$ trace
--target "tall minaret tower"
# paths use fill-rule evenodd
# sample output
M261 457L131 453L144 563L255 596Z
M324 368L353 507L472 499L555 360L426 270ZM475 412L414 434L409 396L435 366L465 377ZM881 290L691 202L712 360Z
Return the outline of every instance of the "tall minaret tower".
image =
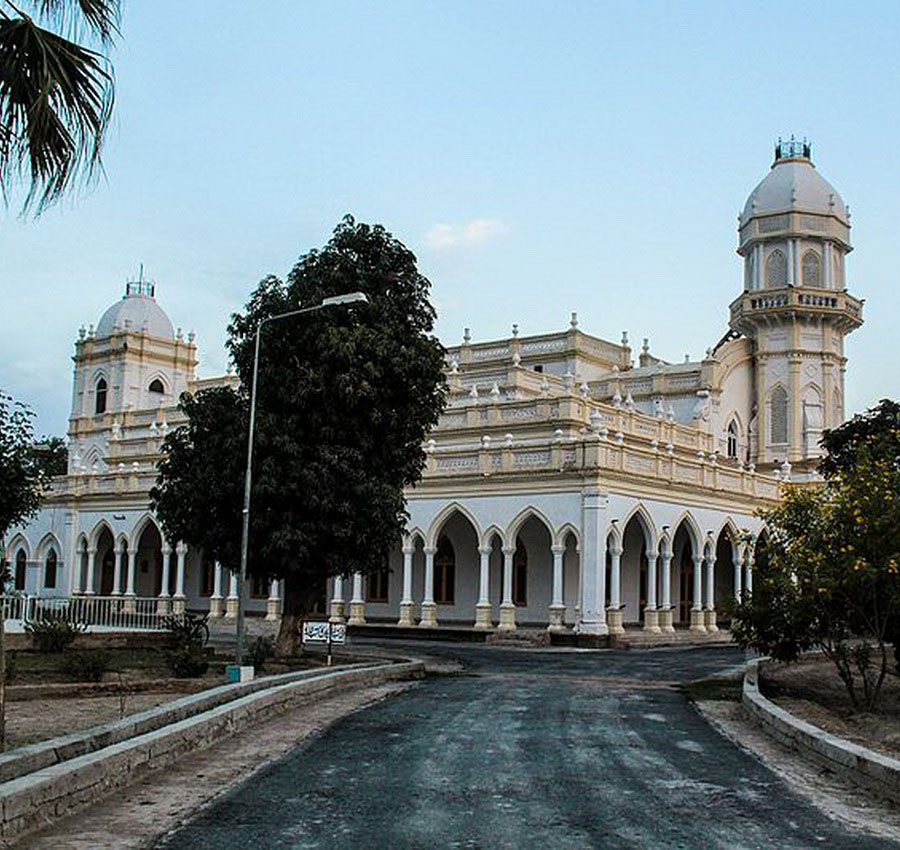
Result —
M750 458L763 471L788 461L796 473L813 472L822 451L819 445L823 429L835 427L844 421L844 375L845 371L844 336L862 324L862 301L848 294L845 273L845 256L852 250L849 239L850 212L838 193L817 171L811 159L810 144L792 140L777 142L772 170L752 192L739 219L739 253L744 259L744 293L730 305L730 328L753 340L754 406L751 423Z

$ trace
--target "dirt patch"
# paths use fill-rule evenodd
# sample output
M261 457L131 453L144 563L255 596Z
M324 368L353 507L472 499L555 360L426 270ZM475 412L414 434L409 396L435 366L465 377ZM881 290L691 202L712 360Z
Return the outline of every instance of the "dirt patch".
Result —
M760 672L760 689L765 696L790 713L831 733L895 758L900 758L900 678L893 669L889 671L884 683L877 712L854 712L850 698L832 663L820 657L802 660L792 665L764 664Z
M0 847L14 847L31 850L57 850L62 847L72 850L135 850L152 847L161 836L179 826L205 804L311 737L322 732L343 716L412 686L408 683L392 683L359 691L341 692L329 698L311 703L249 727L205 750L191 753L176 764L150 774L135 784L119 790L108 798L39 832L24 836L19 842L11 844L0 841Z

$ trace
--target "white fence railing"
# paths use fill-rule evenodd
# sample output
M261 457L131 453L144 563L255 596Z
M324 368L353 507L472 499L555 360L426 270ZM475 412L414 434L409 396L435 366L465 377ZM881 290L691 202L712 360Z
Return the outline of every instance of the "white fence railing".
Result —
M83 624L88 632L109 631L165 631L165 620L169 615L164 611L159 611L158 598L115 596L100 596L48 597L22 595L2 597L3 611L10 631L21 631L27 623L58 616L74 623Z

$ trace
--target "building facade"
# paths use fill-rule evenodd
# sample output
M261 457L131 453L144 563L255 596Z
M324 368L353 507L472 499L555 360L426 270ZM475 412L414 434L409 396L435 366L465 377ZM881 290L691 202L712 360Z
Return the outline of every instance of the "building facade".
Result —
M771 170L751 194L739 218L739 254L744 262L743 286L730 306L728 330L700 362L668 363L652 354L645 339L636 359L626 334L616 343L583 332L574 313L565 330L522 337L514 325L509 338L476 344L466 330L461 344L447 350L448 404L426 445L424 477L408 494L408 531L381 573L329 580L322 610L336 620L508 630L530 625L597 635L621 633L628 624L658 635L682 626L701 633L719 630L724 600L752 586L755 541L764 530L754 511L777 502L781 479L814 479L822 431L844 421L844 336L862 323L862 302L847 292L844 260L849 252L850 211L812 163L808 144L780 141ZM154 597L159 611L208 610L213 617L235 615L238 602L234 565L215 565L179 541L166 540L148 506L163 438L183 421L176 402L181 393L238 380L234 375L198 379L194 337L176 329L156 301L154 286L142 280L127 284L125 296L76 339L68 475L56 479L44 509L30 524L9 534L6 543L18 590L40 596L97 595L123 603ZM253 582L245 589L247 610L278 617L279 583Z

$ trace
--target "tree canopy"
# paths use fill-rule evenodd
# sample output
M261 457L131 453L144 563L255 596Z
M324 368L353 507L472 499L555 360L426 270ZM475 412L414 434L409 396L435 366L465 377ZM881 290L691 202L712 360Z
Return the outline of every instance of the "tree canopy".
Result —
M49 479L34 458L33 413L27 406L0 391L0 544L10 528L31 518L40 508L43 490Z
M763 513L769 534L765 558L758 559L753 593L737 607L733 631L738 642L783 661L795 661L804 650L820 649L834 662L854 705L871 709L877 702L887 667L887 644L900 638L900 444L896 403L884 401L877 407L826 433L823 442L831 451L821 464L826 476L824 486L788 485L779 506Z
M398 541L406 520L403 488L417 482L424 464L423 439L437 422L445 400L444 349L432 334L435 312L428 299L430 282L418 272L414 255L382 226L359 223L346 216L325 247L302 256L284 281L270 275L253 292L243 312L233 315L227 344L241 379L241 390L203 393L182 402L191 423L168 435L164 449L170 458L161 465L159 483L151 498L168 535L215 549L207 525L221 526L220 552L227 567L237 568L234 544L239 539L242 469L246 456L247 400L251 384L256 327L262 319L321 303L321 299L353 291L363 291L370 303L359 306L333 306L308 314L266 323L262 329L252 496L249 571L258 576L285 578L283 628L306 610L329 576L383 570L390 546Z
M28 188L23 209L34 208L39 212L62 195L82 176L90 180L101 169L100 157L105 134L112 114L114 87L113 68L105 54L118 32L120 0L0 0L0 190L6 199L14 181L27 174Z

